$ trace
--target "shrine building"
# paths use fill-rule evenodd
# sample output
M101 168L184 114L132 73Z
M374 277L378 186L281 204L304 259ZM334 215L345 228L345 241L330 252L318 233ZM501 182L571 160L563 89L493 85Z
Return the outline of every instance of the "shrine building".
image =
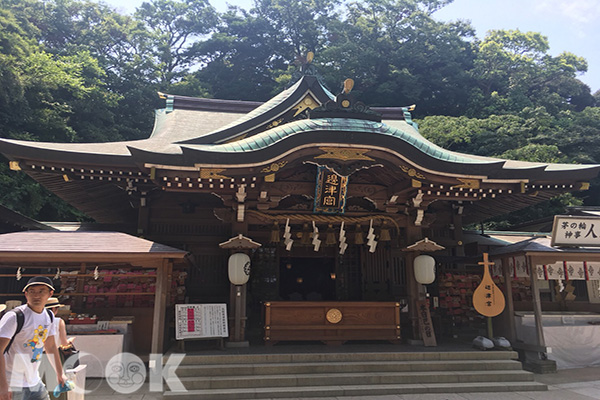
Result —
M414 259L423 254L434 256L437 281L426 288L437 297L441 278L463 271L465 262L481 256L481 247L462 227L533 205L564 193L586 190L600 170L599 165L533 163L463 154L444 149L423 138L411 116L412 107L369 107L352 96L352 81L347 79L340 93L329 91L312 68L307 68L294 84L265 103L198 98L161 94L166 106L157 112L153 131L146 140L104 143L46 143L1 139L0 150L10 161L11 170L22 171L97 222L98 229L122 232L188 252L191 265L171 271L165 294L165 342L173 336L173 304L228 304L231 340L272 342L303 339L340 343L349 340L421 340L418 305L426 299L425 286L416 281ZM72 306L87 310L108 307L129 307L132 315L153 302L108 300L110 289L76 299ZM252 261L247 284L232 285L227 266L232 253L246 253ZM104 273L119 266L99 263L70 266L89 275L94 266ZM451 331L449 319L433 317L435 331ZM0 262L4 269L18 264ZM311 316L323 314L320 321L314 322ZM431 310L445 306L429 303ZM439 299L448 309L450 300Z

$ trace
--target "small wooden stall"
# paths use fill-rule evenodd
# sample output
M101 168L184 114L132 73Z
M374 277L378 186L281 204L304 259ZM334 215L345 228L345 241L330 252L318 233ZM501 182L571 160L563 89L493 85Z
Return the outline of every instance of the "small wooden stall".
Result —
M126 234L115 232L71 232L49 231L29 231L0 234L0 277L15 279L8 293L1 293L3 300L12 299L24 299L20 290L32 275L45 275L56 278L65 277L77 279L77 291L65 293L61 292L54 293L57 298L67 294L82 308L77 311L107 316L124 315L132 315L137 318L133 328L133 339L139 353L162 353L165 336L165 317L171 285L174 265L187 263L187 252ZM90 289L85 290L85 281L91 279L114 280L118 281L133 277L132 273L127 273L126 268L145 271L139 276L155 279L152 289L136 290L127 286L120 292L92 293ZM149 312L136 313L134 308L105 306L96 308L81 301L90 295L108 297L128 296L134 298L153 297L153 308L143 308ZM110 270L110 266L119 266L119 270ZM33 274L27 270L42 271ZM16 279L17 271L21 280Z
M545 353L540 357L555 360L559 369L600 365L600 294L598 282L600 282L600 248L588 247L595 244L581 240L581 247L568 247L562 242L545 237L527 240L499 249L493 253L494 275L502 277L504 282L507 305L502 321L507 327L507 336L519 346L534 352ZM516 302L514 294L519 292L524 285L524 281L530 293L530 299L520 299ZM588 230L595 225L588 219L578 218L575 226L587 226ZM572 237L584 238L585 232L580 232ZM576 227L573 232L586 229ZM520 346L518 342L523 342L526 346Z

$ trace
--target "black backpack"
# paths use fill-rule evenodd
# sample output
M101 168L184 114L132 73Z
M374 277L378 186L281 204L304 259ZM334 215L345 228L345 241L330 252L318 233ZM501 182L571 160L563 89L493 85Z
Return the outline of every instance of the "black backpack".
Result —
M15 332L9 342L5 349L4 353L8 352L16 336L22 329L24 325L24 314L22 310L20 309L15 309L13 310L9 310L16 314L17 322L17 326ZM50 318L52 324L54 320L54 314L48 309L46 309L47 312Z

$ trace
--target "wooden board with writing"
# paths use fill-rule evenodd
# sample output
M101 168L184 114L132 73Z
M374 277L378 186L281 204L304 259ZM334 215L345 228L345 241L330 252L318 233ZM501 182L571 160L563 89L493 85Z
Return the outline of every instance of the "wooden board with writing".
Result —
M426 301L417 301L417 310L420 330L423 340L425 346L430 347L437 346L437 343L429 309Z

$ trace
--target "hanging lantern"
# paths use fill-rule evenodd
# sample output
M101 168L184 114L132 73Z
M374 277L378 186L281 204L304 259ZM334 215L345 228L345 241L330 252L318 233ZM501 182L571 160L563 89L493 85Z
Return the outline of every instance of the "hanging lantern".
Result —
M391 241L391 238L388 226L387 225L387 221L384 220L381 228L380 233L379 241L384 242Z
M414 260L414 273L416 281L421 284L430 284L434 282L436 273L435 266L435 259L428 255L419 255Z
M331 246L336 245L337 242L335 236L335 232L332 224L328 224L328 229L326 235L326 240L325 244L328 246Z
M302 230L300 243L303 245L307 246L311 244L311 236L312 232L311 231L308 223L304 223L303 226Z
M355 239L354 243L357 245L361 245L364 244L364 240L363 233L361 229L361 225L359 224L356 225L355 235Z
M279 226L277 222L274 222L271 233L270 243L276 243L276 244L280 243L280 233Z
M230 282L235 285L242 285L246 284L249 278L250 270L250 264L251 266L250 258L247 254L241 253L236 253L229 256L228 267L228 274Z

